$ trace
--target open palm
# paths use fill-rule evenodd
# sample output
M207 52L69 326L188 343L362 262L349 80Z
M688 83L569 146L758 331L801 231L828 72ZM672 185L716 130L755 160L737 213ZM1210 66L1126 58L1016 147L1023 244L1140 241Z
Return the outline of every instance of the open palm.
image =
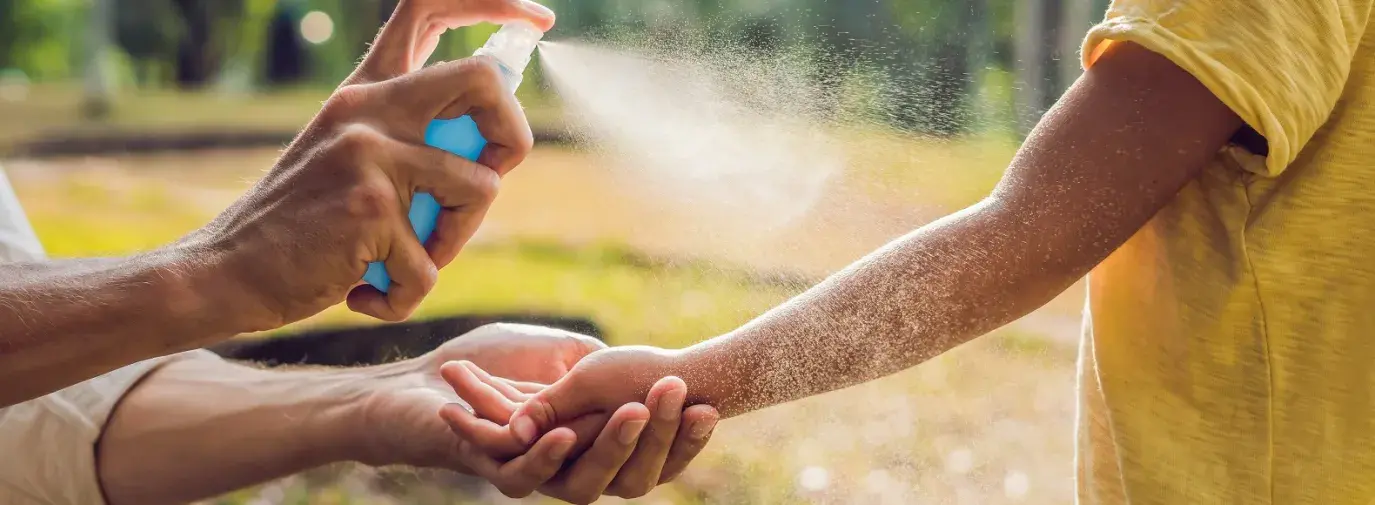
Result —
M415 466L442 467L471 473L468 463L459 449L459 441L447 425L437 414L444 405L461 401L439 373L442 364L449 361L470 361L524 388L536 388L561 378L584 356L606 346L594 338L556 329L527 325L495 324L482 327L449 341L422 357L387 366L393 370L369 400L364 421L374 440L369 442L369 464L406 464Z

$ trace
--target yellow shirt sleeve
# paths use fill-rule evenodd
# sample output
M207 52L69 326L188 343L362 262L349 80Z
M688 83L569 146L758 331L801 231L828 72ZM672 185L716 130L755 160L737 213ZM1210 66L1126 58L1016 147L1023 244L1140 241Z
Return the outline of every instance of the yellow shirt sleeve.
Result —
M1372 0L1114 0L1104 21L1089 31L1082 50L1083 65L1087 70L1112 42L1131 41L1166 57L1198 79L1267 141L1269 152L1260 175L1278 176L1298 155L1308 141L1327 120L1346 83L1353 57L1366 26Z

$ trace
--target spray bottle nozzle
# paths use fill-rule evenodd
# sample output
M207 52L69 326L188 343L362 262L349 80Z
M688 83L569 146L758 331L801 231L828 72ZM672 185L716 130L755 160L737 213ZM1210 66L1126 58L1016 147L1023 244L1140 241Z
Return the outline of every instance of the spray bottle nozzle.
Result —
M504 25L487 40L483 47L473 54L491 57L498 61L505 71L509 89L513 91L519 86L525 69L528 65L537 45L544 33L527 22L518 21Z

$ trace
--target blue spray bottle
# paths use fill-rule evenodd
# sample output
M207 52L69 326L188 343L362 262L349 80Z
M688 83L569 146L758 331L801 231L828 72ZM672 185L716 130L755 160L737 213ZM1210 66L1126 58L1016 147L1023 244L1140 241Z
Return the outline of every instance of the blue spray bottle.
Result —
M483 47L476 51L474 55L492 57L498 63L508 91L514 93L521 83L524 72L543 33L531 25L521 22L504 25L486 41ZM468 115L452 119L435 119L430 122L425 133L426 144L449 152L472 161L476 161L487 142L481 135L476 124ZM417 237L422 244L428 239L434 230L441 207L431 194L421 192L414 194L408 217ZM363 278L365 282L384 292L389 290L391 280L382 262L374 262L369 264Z

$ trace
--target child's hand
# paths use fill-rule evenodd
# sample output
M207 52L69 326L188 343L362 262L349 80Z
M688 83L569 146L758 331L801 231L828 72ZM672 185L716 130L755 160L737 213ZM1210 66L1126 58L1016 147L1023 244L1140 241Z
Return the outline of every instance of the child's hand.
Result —
M627 346L606 349L589 354L577 363L569 373L547 388L531 396L510 419L510 426L514 436L523 443L530 444L539 435L585 415L610 413L624 405L645 398L657 382L671 375L674 353L661 349L642 346ZM682 403L685 396L674 396L675 401ZM675 383L682 384L681 380L670 376ZM685 395L687 388L680 388Z
M704 405L682 410L687 390L681 379L669 378L660 380L630 402L623 402L608 410L559 422L559 427L550 429L535 443L517 435L506 424L516 409L546 388L532 384L515 384L493 377L470 363L449 363L441 372L458 394L473 406L473 414L457 405L447 406L441 413L469 450L484 452L493 460L493 470L502 467L497 461L518 459L555 439L574 438L576 445L571 453L575 455L591 446L588 451L538 488L542 493L575 502L590 502L603 493L628 498L641 496L657 485L676 477L703 448L718 418L716 410ZM644 397L648 408L634 401Z

